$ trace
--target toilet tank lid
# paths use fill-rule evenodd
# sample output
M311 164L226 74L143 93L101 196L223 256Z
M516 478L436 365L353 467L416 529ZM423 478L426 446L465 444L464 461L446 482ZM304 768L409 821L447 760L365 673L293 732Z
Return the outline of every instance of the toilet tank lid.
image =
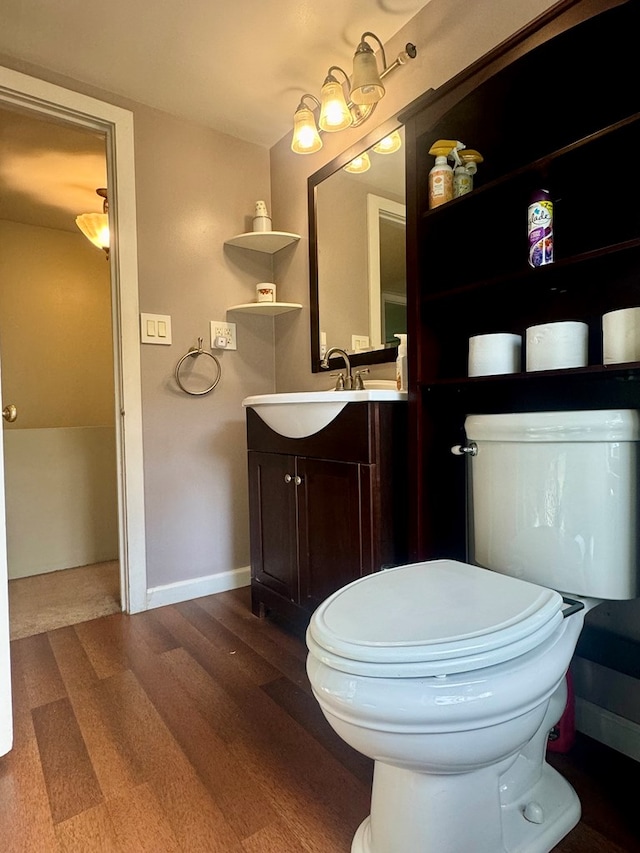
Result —
M465 421L465 431L468 439L476 441L516 442L609 442L634 441L640 440L640 413L634 409L607 409L603 410L562 411L469 415Z

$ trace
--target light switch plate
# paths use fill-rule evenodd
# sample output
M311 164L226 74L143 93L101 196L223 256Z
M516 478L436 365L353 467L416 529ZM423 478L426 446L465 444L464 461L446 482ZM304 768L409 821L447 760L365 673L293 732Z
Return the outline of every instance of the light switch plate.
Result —
M171 345L172 341L171 320L171 316L155 314L141 313L140 318L141 342L146 343L164 345Z

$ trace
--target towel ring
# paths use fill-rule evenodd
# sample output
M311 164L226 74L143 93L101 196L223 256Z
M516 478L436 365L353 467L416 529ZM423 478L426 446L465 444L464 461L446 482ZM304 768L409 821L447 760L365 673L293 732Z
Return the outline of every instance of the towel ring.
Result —
M175 379L181 390L190 395L197 396L202 396L211 392L217 385L221 377L221 368L220 363L216 356L202 348L202 338L198 338L198 347L191 347L185 355L181 357L176 366L175 371ZM212 384L204 390L198 391L189 390L183 384L180 378L180 369L185 361L189 358L194 359L201 355L209 356L215 363L217 370L216 376Z

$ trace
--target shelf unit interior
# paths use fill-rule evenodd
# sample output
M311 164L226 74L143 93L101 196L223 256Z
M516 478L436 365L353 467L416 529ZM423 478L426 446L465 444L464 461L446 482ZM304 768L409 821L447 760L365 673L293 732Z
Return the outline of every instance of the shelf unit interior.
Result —
M640 141L640 97L631 82L636 76L636 36L640 22L640 3L611 0L565 0L441 89L408 109L405 115L407 147L409 357L412 560L452 556L466 559L466 505L465 466L449 452L453 445L464 442L464 419L471 413L629 407L640 408L640 363L603 366L602 315L610 310L640 306L640 206L628 178L633 172L633 155ZM562 320L584 321L589 327L588 367L525 373L527 327ZM428 204L428 174L435 161L428 149L439 139L457 139L483 154L471 193L430 210ZM468 377L469 337L495 331L522 335L522 371L508 376ZM534 269L528 265L527 210L533 191L548 189L554 202L554 263Z

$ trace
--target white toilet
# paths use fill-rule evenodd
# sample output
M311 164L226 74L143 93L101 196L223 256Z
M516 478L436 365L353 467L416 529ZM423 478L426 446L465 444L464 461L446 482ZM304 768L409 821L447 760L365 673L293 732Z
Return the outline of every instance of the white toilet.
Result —
M334 593L313 614L307 633L307 670L314 693L330 725L352 747L375 760L371 812L354 836L351 853L548 853L580 820L580 803L571 786L544 760L548 733L560 718L567 699L565 676L588 609L603 599L637 598L639 576L636 556L640 419L635 409L470 416L466 421L469 491L469 564L443 559L398 567L359 579Z

